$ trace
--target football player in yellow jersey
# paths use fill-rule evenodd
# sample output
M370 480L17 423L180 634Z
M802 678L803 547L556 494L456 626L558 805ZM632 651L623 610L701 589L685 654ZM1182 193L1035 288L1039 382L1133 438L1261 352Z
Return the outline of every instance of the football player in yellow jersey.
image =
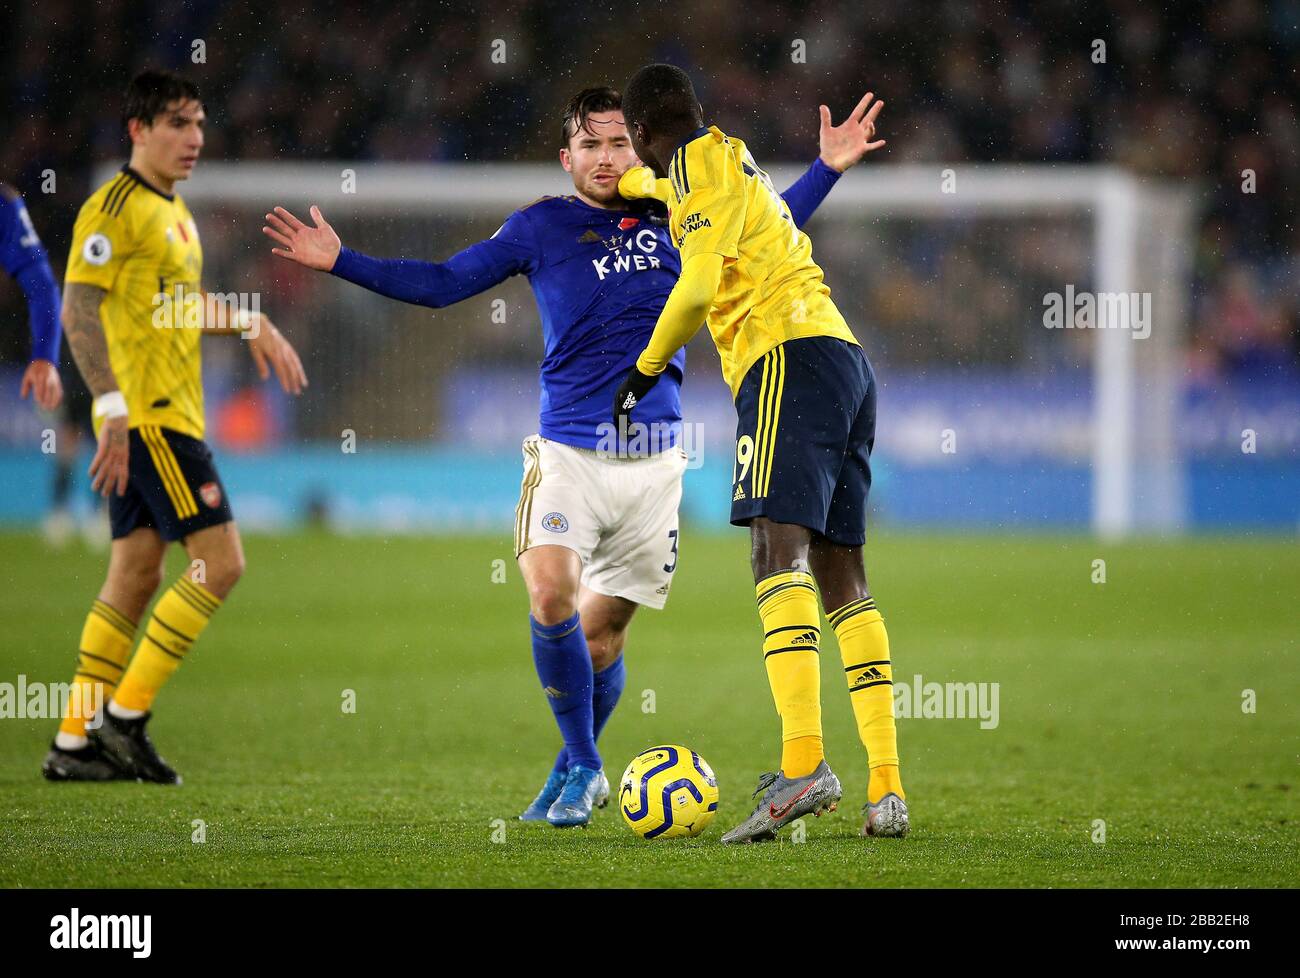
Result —
M801 815L835 809L841 797L841 783L825 761L822 738L819 653L821 634L817 595L836 634L860 736L868 754L869 775L864 834L899 837L909 830L908 813L900 777L893 708L891 662L885 627L868 589L862 554L877 392L870 363L832 300L806 235L791 222L789 211L742 141L707 126L689 78L677 67L661 64L644 67L628 82L622 105L634 148L653 173L630 171L619 183L624 196L668 195L671 234L681 253L682 271L648 344L614 398L614 424L625 426L672 356L707 322L739 413L731 522L751 528L752 560L767 675L782 725L781 769L759 779L760 803L748 819L722 837L724 843L764 840ZM869 141L882 104L867 94L854 113L866 123Z
M111 780L123 777L174 785L181 779L158 755L145 731L153 700L242 575L245 557L227 496L205 442L199 340L202 331L243 336L264 380L273 369L286 392L299 394L307 382L298 356L266 316L213 301L201 287L202 252L196 225L174 186L191 174L203 145L204 110L195 85L173 74L146 71L129 84L125 116L132 147L129 165L88 199L78 215L66 274L62 323L73 354L92 396L98 446L90 468L93 489L108 497L113 540L108 573L82 629L72 696L42 771L51 780ZM181 542L193 563L159 598L131 658L137 625L162 581L165 550L171 542Z

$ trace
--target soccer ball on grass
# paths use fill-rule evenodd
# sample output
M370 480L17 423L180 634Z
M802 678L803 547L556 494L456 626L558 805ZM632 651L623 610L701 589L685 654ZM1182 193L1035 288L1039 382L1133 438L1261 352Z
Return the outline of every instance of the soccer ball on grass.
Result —
M646 839L692 837L699 835L712 821L716 812L719 794L716 778L708 764L694 750L678 745L661 745L644 750L630 762L620 781L619 804L625 821L634 833Z

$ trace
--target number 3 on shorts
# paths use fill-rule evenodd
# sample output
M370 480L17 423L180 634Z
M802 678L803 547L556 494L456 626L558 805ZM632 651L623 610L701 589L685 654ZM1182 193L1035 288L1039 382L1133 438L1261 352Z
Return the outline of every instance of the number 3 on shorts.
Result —
M673 530L668 533L671 543L671 549L670 554L671 562L664 565L663 569L665 573L674 573L678 558L678 530Z

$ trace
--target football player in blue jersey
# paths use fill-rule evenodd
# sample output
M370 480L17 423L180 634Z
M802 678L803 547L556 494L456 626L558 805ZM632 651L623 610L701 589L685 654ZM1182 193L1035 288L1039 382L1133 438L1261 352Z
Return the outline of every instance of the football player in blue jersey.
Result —
M48 257L21 197L15 189L0 182L0 265L21 286L27 301L31 341L30 359L21 380L20 395L24 399L30 393L39 408L55 413L56 451L51 507L43 527L47 542L57 549L66 544L77 527L71 504L75 462L84 436L94 441L90 423L90 396L75 370L67 379L66 387L57 367L60 360L61 329L59 314L62 299ZM107 539L106 510L100 505L81 529L88 544L100 549Z
M563 115L559 160L573 181L575 194L542 198L512 214L495 234L439 263L369 257L346 247L315 205L308 226L283 207L276 207L263 230L276 244L272 253L310 268L322 270L394 299L436 308L474 296L516 274L527 274L538 302L544 338L539 431L522 442L524 470L513 544L530 599L530 630L535 667L564 742L543 788L519 818L560 826L585 825L610 792L595 742L624 689L623 646L637 607L663 608L678 558L678 506L687 456L681 445L680 389L685 351L676 351L661 380L638 406L638 430L614 431L608 417L612 396L648 339L680 272L680 259L654 202L629 202L618 194L619 177L638 162L624 122L618 91L592 87L573 97ZM858 113L834 127L828 107L821 106L820 156L784 195L796 224L802 225L830 191L840 174L866 155L875 128Z
M48 411L55 410L62 398L62 386L57 367L61 331L58 316L61 299L47 256L20 195L10 186L0 183L0 266L18 282L26 297L32 341L30 359L21 381L20 396L25 399L30 392L37 406Z
M0 265L20 286L26 297L31 338L30 359L21 379L20 396L25 399L31 393L35 404L43 410L57 413L55 473L52 507L44 526L47 541L56 548L66 543L75 526L70 504L73 471L80 435L79 416L89 417L89 405L77 395L85 391L74 376L66 396L58 369L61 331L58 313L61 303L60 292L46 253L22 199L14 188L0 182ZM89 523L86 528L87 540L98 540Z

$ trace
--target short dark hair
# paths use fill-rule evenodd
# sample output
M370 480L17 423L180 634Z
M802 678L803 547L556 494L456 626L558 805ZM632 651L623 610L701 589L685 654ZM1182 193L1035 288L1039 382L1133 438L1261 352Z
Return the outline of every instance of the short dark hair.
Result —
M169 105L178 101L201 100L198 88L194 83L176 73L154 70L146 70L134 76L127 89L123 117L124 125L134 118L150 126L158 116L166 111Z
M608 86L584 88L571 99L565 109L562 122L562 145L567 148L570 140L579 130L592 133L588 120L591 113L618 110L622 109L622 97L618 91Z
M648 65L638 70L628 82L624 99L624 114L628 125L641 124L656 134L681 129L693 129L702 125L702 110L689 77L681 68L661 63Z

